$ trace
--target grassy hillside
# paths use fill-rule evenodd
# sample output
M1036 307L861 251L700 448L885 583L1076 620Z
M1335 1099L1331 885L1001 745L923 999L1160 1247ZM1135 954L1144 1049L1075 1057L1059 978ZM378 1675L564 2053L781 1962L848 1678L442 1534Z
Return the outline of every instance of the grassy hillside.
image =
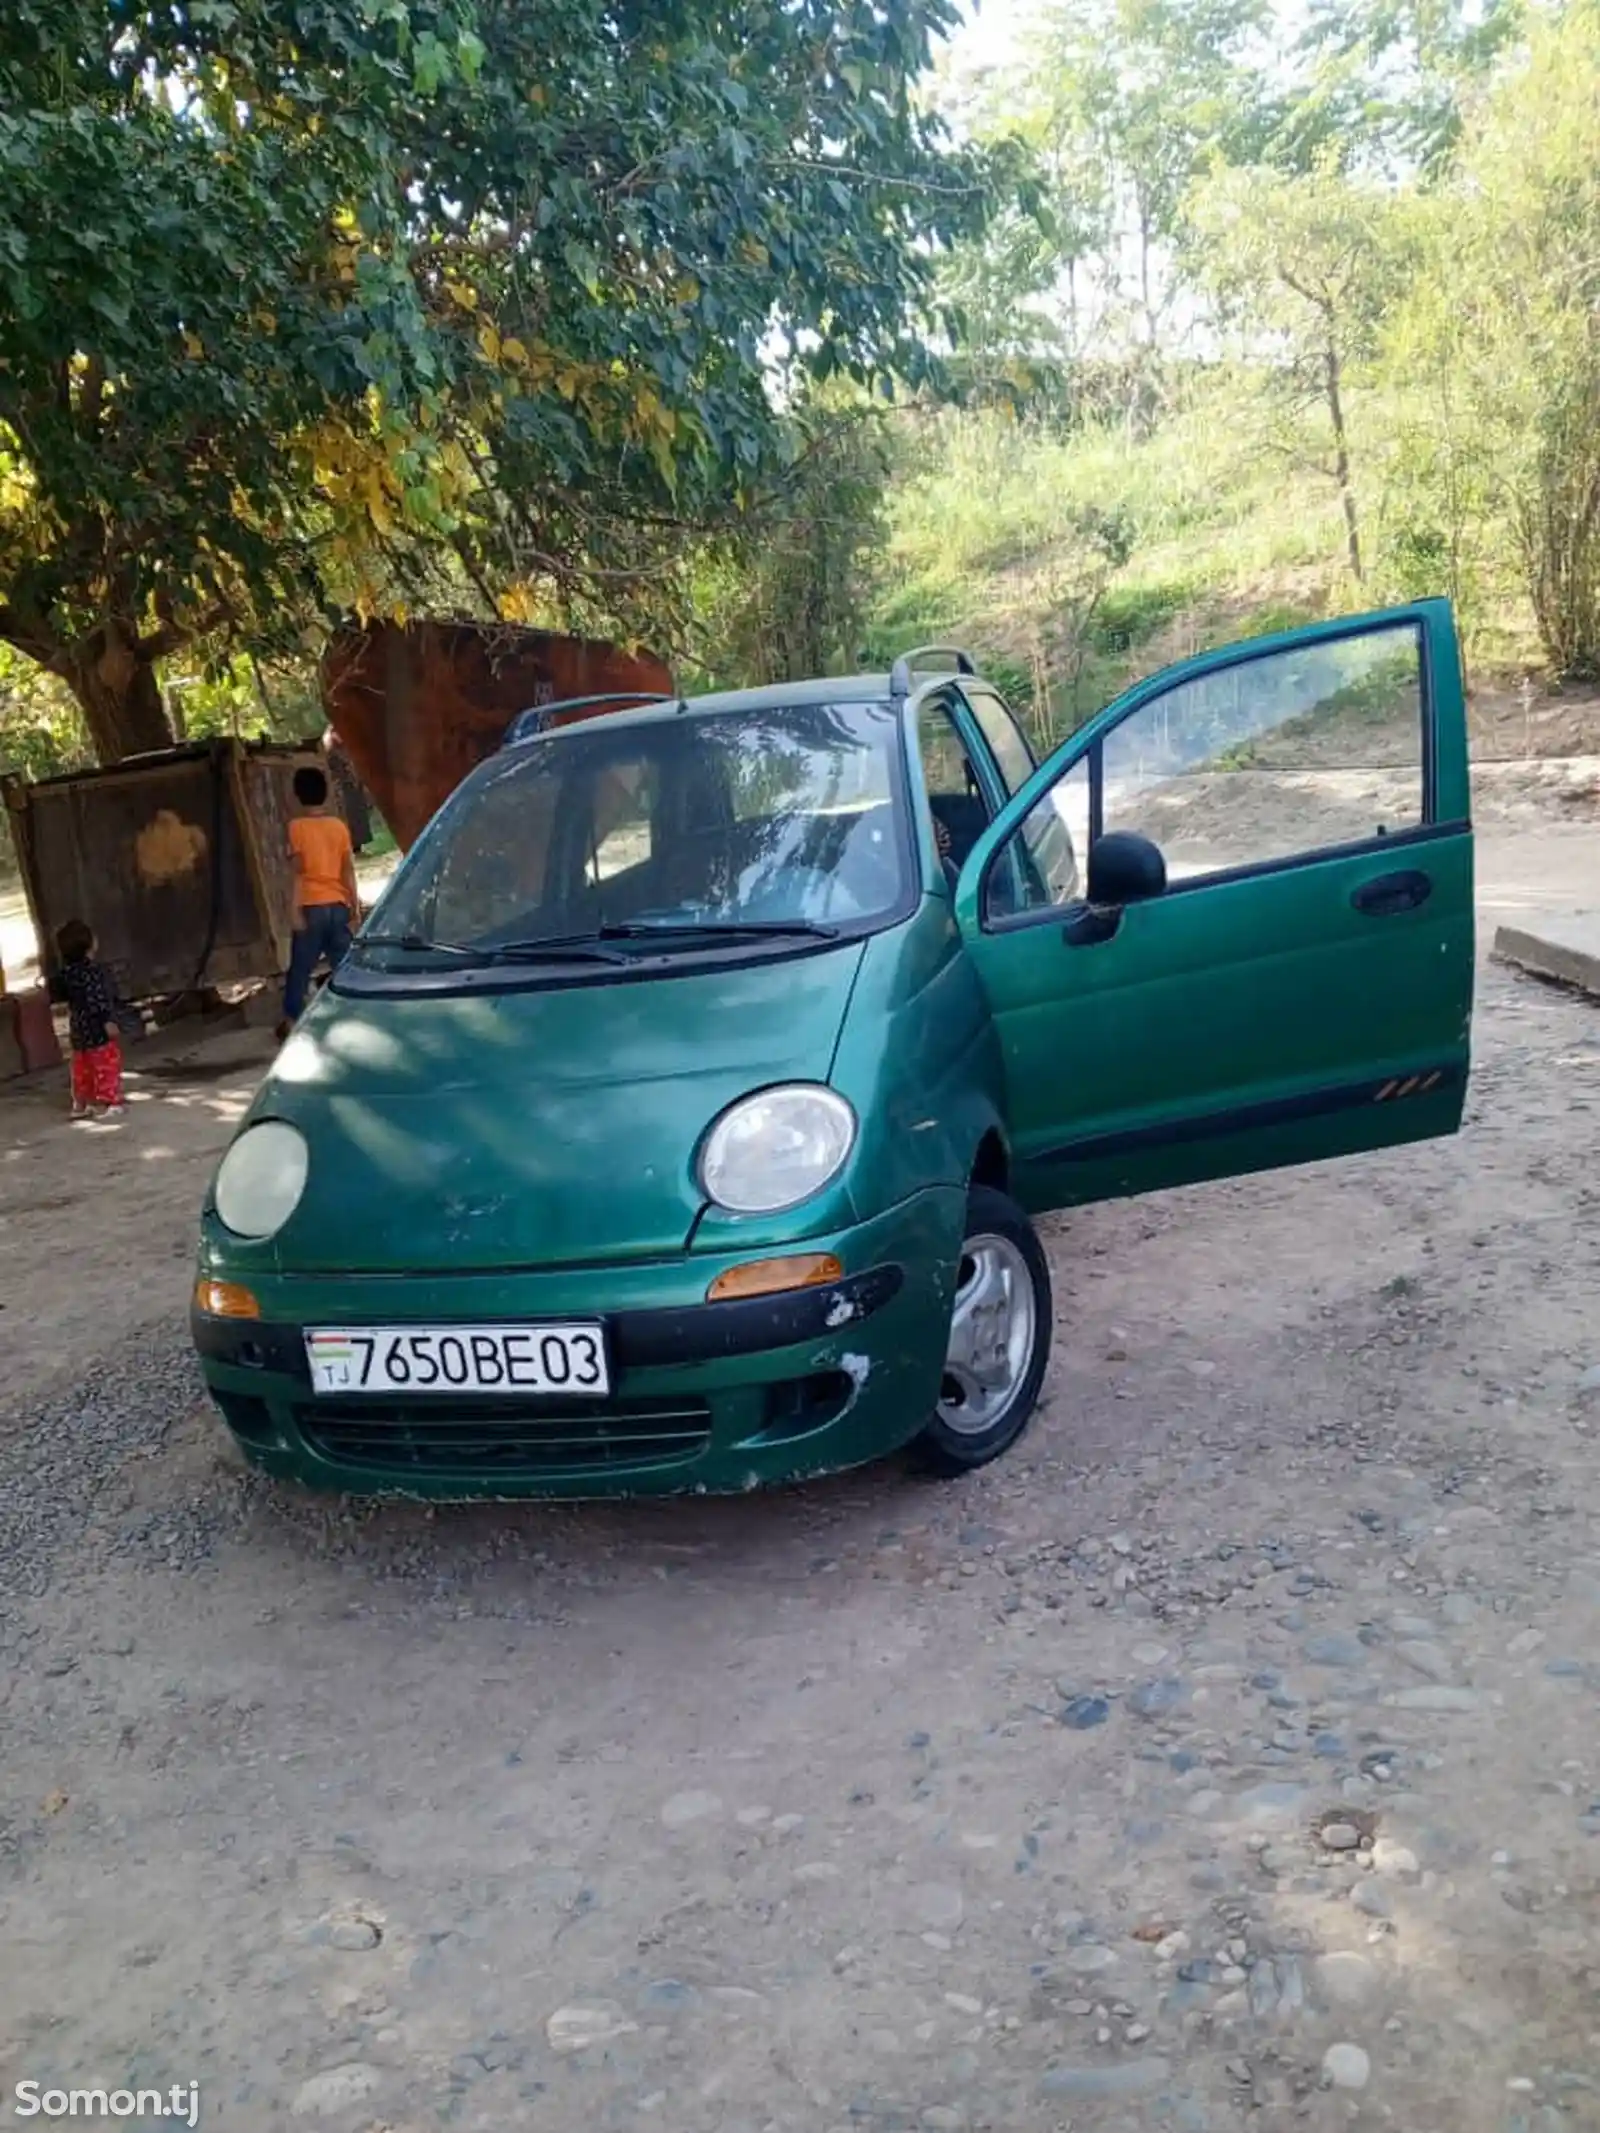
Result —
M1069 731L1127 682L1170 660L1231 640L1445 588L1442 584L1408 582L1388 561L1397 506L1384 503L1383 439L1394 412L1373 400L1355 410L1370 443L1366 536L1373 561L1362 586L1345 567L1343 526L1334 485L1314 467L1292 461L1265 431L1260 394L1237 375L1220 376L1143 438L1118 424L1065 433L988 412L910 416L901 429L868 649L878 659L925 641L957 641L972 648L1028 711L1041 740ZM1464 617L1474 682L1492 698L1538 667L1535 639L1507 566L1503 588Z

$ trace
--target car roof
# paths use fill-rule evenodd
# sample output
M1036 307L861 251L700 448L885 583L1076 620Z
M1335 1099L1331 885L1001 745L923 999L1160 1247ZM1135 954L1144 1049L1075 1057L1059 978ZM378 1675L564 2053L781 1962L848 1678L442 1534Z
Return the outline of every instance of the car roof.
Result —
M642 725L684 717L718 716L786 709L818 704L888 703L894 695L891 675L884 673L812 679L663 700L648 699L596 714L609 727ZM536 730L504 744L511 748L583 729L592 721L579 719ZM559 701L536 709L557 712L563 707Z
M888 701L893 692L891 677L887 672L827 678L816 678L713 693L685 700L692 712L755 711L818 704Z

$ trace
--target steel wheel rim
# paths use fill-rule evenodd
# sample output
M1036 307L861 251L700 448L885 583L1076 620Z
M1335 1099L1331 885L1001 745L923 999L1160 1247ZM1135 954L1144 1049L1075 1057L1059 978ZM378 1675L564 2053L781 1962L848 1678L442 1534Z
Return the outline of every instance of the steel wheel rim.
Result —
M980 1436L992 1429L1014 1402L1026 1378L1036 1342L1036 1305L1032 1277L1024 1254L1013 1240L989 1232L970 1236L963 1244L937 1413L942 1423L957 1436Z

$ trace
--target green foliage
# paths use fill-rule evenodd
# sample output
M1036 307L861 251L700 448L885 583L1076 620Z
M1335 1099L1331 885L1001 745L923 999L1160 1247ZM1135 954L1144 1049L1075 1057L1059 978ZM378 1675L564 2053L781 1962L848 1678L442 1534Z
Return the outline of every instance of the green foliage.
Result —
M1380 320L1406 274L1405 225L1390 189L1374 181L1350 179L1328 158L1302 173L1281 172L1269 165L1221 166L1193 193L1190 206L1199 263L1224 318L1261 342L1279 342L1290 369L1316 368L1331 338L1347 362L1374 353Z
M867 639L873 663L884 662L912 643L937 639L967 643L1030 718L1041 741L1053 737L1111 695L1164 625L1202 596L1186 565L1169 563L1175 544L1216 538L1214 527L1235 501L1221 471L1235 451L1210 402L1141 445L1119 423L1094 423L1065 433L1049 423L1012 421L999 411L900 417L887 550Z
M1017 64L983 73L969 97L965 120L982 138L1015 140L1030 157L1032 185L1023 210L997 215L981 238L956 248L942 287L952 321L967 336L968 402L1005 398L1020 409L1091 420L1114 385L1116 408L1145 429L1162 411L1163 343L1191 278L1183 239L1188 189L1213 158L1236 160L1262 153L1281 122L1277 103L1252 58L1271 22L1267 0L1060 0L1038 17ZM1061 362L1101 356L1096 392L1083 393ZM1104 362L1106 338L1116 338L1118 360Z
M873 666L918 641L952 641L968 644L1044 742L1056 740L1142 674L1199 649L1316 620L1336 604L1330 564L1338 528L1337 508L1319 484L1284 483L1281 466L1241 418L1259 389L1221 370L1190 376L1172 414L1146 440L1107 420L1063 431L1045 422L1018 423L997 412L898 417L896 469L889 497L889 539L866 637ZM1381 427L1383 411L1357 400L1361 426ZM1093 541L1097 524L1112 535L1111 553Z
M267 664L246 653L202 666L191 657L169 663L165 677L165 691L177 737L192 741L228 736L295 741L320 736L326 725L314 664L308 660Z
M1017 62L925 91L920 78L954 0L348 0L12 0L0 13L0 639L34 664L0 667L0 753L54 764L187 731L311 730L316 629L335 611L467 610L652 640L722 681L840 668L932 638L966 638L1053 734L1154 659L1373 598L1450 591L1472 638L1538 636L1556 673L1600 673L1600 2L1573 0L1524 17L1520 0L1314 0L1304 40L1288 47L1271 0L1052 0Z
M1155 246L1178 236L1189 187L1211 155L1237 161L1249 156L1268 122L1257 73L1248 65L1247 50L1267 25L1265 0L1098 0L1086 7L1074 0L1048 17L1039 55L1056 126L1098 156L1107 175L1101 182L1124 195L1137 248L1137 299L1147 340L1155 341L1170 293L1158 285Z
M72 684L102 754L148 743L165 725L150 674L159 658L208 633L282 650L329 609L448 602L517 611L557 591L643 622L676 610L686 538L739 516L783 470L784 430L763 356L776 344L793 376L915 381L927 367L917 325L939 247L980 225L999 156L950 148L910 94L949 0L676 0L667 8L620 0L228 0L9 0L0 22L0 635Z
M859 666L868 599L881 550L888 453L883 412L858 405L830 405L824 399L809 406L795 423L793 460L780 497L742 530L702 587L703 642L698 656L709 680L730 676L747 684L853 671Z
M1600 258L1594 242L1600 216L1600 9L1593 0L1577 1L1533 28L1527 58L1505 75L1475 114L1462 139L1458 166L1417 211L1426 265L1390 324L1390 360L1395 374L1415 380L1401 427L1397 466L1413 497L1394 547L1404 568L1422 542L1436 549L1445 578L1470 602L1494 581L1508 542L1548 661L1556 676L1600 677Z
M980 73L963 111L979 135L1016 131L1033 157L1041 211L998 217L983 240L952 253L945 279L967 322L963 413L906 419L890 499L890 550L870 633L876 654L931 636L968 639L1057 732L1141 669L1198 648L1387 599L1451 594L1475 662L1525 662L1539 643L1553 675L1600 675L1600 6L1577 0L1525 15L1516 0L1369 0L1315 7L1302 45L1272 49L1273 20L1230 0L1096 0L1048 13L1017 68ZM1125 526L1130 548L1095 585L1091 512ZM1052 634L1062 640L1054 666L1038 655Z
M1229 616L1225 636L1231 641L1288 632L1320 617L1319 611L1306 603L1272 600ZM1224 640L1223 634L1211 632L1211 640L1200 649L1218 649Z
M1169 623L1192 609L1195 603L1195 586L1183 580L1114 586L1109 589L1095 614L1092 635L1095 650L1117 657L1135 651Z
M1445 170L1462 134L1464 100L1518 36L1525 10L1521 0L1492 0L1468 9L1454 0L1312 0L1304 47L1315 63L1311 101L1320 106L1329 121L1323 144L1336 146L1346 167L1375 167L1434 176Z
M1203 272L1224 313L1265 361L1293 440L1314 437L1309 412L1325 428L1327 449L1320 468L1340 493L1346 562L1357 583L1365 576L1348 396L1359 366L1370 363L1377 350L1382 319L1406 272L1405 224L1390 189L1345 175L1329 153L1304 172L1286 173L1268 166L1222 169L1196 191L1191 206Z
M1080 353L1075 307L1077 270L1108 245L1113 224L1109 176L1078 99L1051 74L1044 94L1031 67L982 72L967 94L946 92L965 128L981 138L1009 141L1025 151L1030 182L1026 194L1003 204L980 233L954 245L939 275L937 301L957 348L947 376L959 403L1038 407L1045 400L1066 413L1065 361Z
M0 643L0 769L38 779L81 766L90 760L77 711L69 692L11 647ZM0 837L0 865L9 860L9 839Z

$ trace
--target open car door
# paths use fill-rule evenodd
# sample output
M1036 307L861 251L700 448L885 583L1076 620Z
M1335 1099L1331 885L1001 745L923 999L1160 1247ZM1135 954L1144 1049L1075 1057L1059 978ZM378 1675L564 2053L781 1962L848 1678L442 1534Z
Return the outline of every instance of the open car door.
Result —
M987 992L1005 1057L1015 1190L1035 1210L1357 1152L1453 1132L1460 1123L1467 1079L1475 950L1465 708L1458 645L1448 602L1428 602L1234 645L1171 668L1127 692L1051 756L996 818L964 863L956 895L958 925Z

